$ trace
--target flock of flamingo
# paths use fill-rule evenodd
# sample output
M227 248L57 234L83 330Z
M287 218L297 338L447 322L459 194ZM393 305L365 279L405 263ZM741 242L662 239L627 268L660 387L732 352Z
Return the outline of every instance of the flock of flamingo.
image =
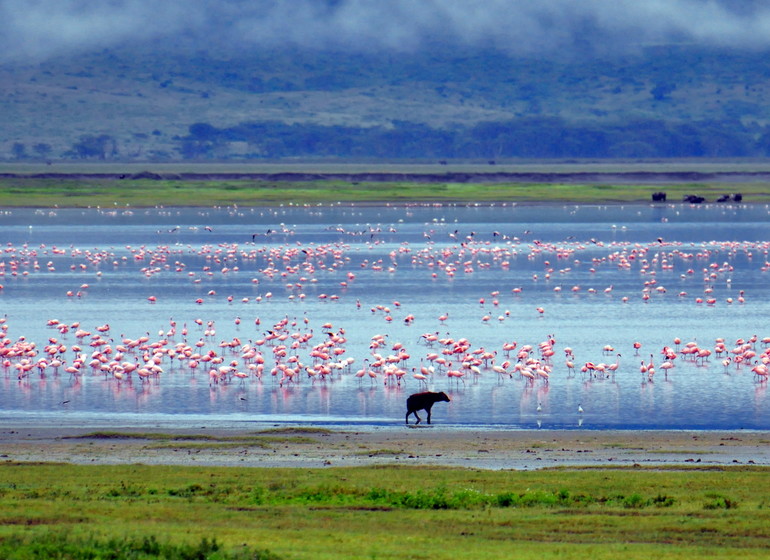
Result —
M0 356L4 373L28 383L35 377L65 374L77 380L84 375L100 375L122 383L135 376L142 382L158 381L163 375L202 372L212 385L270 378L279 385L300 383L304 380L327 382L348 374L361 382L402 385L410 376L422 386L442 382L466 383L466 379L492 374L500 381L515 378L531 383L549 383L555 367L567 376L579 375L604 379L620 371L620 353L614 354L615 362L591 361L576 364L573 348L563 347L564 360L561 365L556 362L557 346L553 335L536 345L505 342L500 349L475 348L467 338L442 337L437 333L423 333L419 338L421 355L416 366L411 352L401 341L389 342L386 334L372 335L368 353L358 369L353 367L357 359L347 355L345 328L334 329L331 323L321 325L322 333L317 341L307 318L302 321L284 319L272 325L263 337L243 343L238 337L217 341L215 323L196 319L192 330L184 323L177 339L177 324L172 319L167 331L160 330L156 339L146 335L112 342L109 324L99 325L92 331L81 328L79 323L67 324L51 318L45 324L56 332L42 346L21 336L15 340L8 335L10 325L4 316L0 321ZM678 362L703 364L714 355L728 372L730 367L749 369L759 382L768 382L770 358L770 337L752 336L729 345L717 338L712 348L700 346L694 341L683 343L678 337L659 351L661 363L656 366L654 352L640 361L639 372L651 382L659 369L668 376ZM635 341L633 356L640 360L642 344ZM615 347L604 345L602 355L613 355ZM75 336L72 344L64 343L70 332ZM193 342L196 332L201 336Z
M233 384L272 383L279 387L337 382L423 389L448 386L460 391L469 383L492 379L499 384L515 380L527 386L546 385L567 376L598 380L638 374L643 384L674 375L679 367L704 365L718 359L725 372L750 370L758 384L768 382L770 358L770 337L719 338L707 344L675 338L657 349L640 339L618 348L600 341L579 360L571 347L558 345L555 333L536 341L510 335L495 345L472 343L479 328L516 322L518 327L549 319L549 301L567 296L599 299L596 304L653 304L659 299L712 307L746 305L747 291L733 288L736 257L754 263L753 270L760 275L770 270L770 242L717 241L699 244L656 239L646 243L565 240L558 242L538 240L527 231L517 235L458 231L452 227L426 223L422 243L397 242L398 227L333 228L339 239L326 244L295 238L293 229L282 224L262 234L249 234L244 241L195 244L177 243L97 248L40 244L7 244L0 259L0 298L10 300L17 289L49 274L66 274L73 285L59 296L72 300L110 297L99 285L112 275L131 276L148 291L137 297L136 305L160 306L169 297L161 283L141 283L143 279L182 278L189 287L189 300L179 303L185 321L173 319L132 336L113 326L109 316L82 321L40 317L42 335L36 341L14 331L14 313L0 318L0 366L5 377L29 385L51 376L68 377L74 384L94 375L114 383L161 384L166 376L204 378L212 388ZM403 300L420 301L420 289L400 291L398 281L402 268L419 277L426 294L434 283L462 282L474 276L499 277L500 288L478 293L466 285L462 311L439 296L429 312L417 312ZM351 314L365 315L373 332L358 335L352 348L345 325ZM596 285L613 270L638 280L637 287L618 294L616 284ZM362 282L389 284L395 297L383 304L383 290L369 292ZM527 293L538 295L526 309L519 301ZM203 231L213 235L217 228L207 227ZM664 283L677 283L672 291Z

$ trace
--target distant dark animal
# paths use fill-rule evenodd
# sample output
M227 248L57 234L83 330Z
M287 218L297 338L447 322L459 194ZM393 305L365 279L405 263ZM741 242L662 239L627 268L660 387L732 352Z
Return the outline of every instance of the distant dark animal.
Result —
M694 204L699 204L705 202L705 198L701 196L688 194L683 196L683 200L681 201Z
M741 202L742 200L742 194L740 193L736 193L732 194L732 200L735 202Z
M662 192L656 192L652 194L652 201L657 202L665 202L667 197L666 193L661 191Z
M427 423L431 424L431 407L437 402L450 402L449 397L443 392L423 392L410 395L406 402L407 407L406 420L407 425L410 414L414 414L417 420L415 424L420 424L421 419L416 412L424 409L427 413Z
M730 201L731 197L727 194L722 194L716 201L717 203L721 203L725 202Z

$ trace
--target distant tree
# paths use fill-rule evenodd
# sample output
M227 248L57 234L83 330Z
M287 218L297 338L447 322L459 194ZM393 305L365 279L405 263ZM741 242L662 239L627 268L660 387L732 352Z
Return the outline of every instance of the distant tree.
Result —
M27 157L25 144L19 142L15 142L12 147L11 151L14 158L18 160L23 159Z
M656 101L662 101L668 98L671 93L676 90L677 85L669 82L658 82L650 91L650 92Z
M79 159L97 158L103 160L109 157L114 157L118 153L116 140L109 135L103 134L98 136L88 135L81 136L79 141L73 145L73 151Z
M197 140L212 141L217 137L219 130L209 123L198 122L190 125L188 130L191 137Z
M44 143L37 143L32 149L37 153L39 157L43 159L47 159L52 152L52 148L50 144Z
M189 135L185 137L181 138L181 143L178 149L184 159L196 159L212 157L214 149L222 144L222 132L211 124L202 122L198 122L189 126Z
M184 159L197 159L211 157L213 148L214 146L212 142L205 141L188 138L182 138L179 150L180 153Z

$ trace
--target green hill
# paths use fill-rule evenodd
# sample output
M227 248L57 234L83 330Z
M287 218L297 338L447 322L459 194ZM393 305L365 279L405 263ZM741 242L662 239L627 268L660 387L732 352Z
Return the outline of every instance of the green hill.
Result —
M6 64L0 68L0 158L11 160L111 159L131 161L280 159L285 158L370 159L491 159L557 157L762 157L770 155L770 59L764 52L723 50L683 45L649 47L635 54L597 57L570 56L541 58L508 55L485 49L441 50L386 54L288 48L242 52L232 49L212 52L154 44L126 46L49 59L37 64Z

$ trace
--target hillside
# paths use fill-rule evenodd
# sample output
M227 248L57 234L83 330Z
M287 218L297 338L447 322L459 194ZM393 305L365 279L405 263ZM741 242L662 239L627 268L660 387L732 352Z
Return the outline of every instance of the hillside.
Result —
M294 48L209 52L160 43L119 47L49 59L37 64L8 63L0 68L0 158L10 160L111 159L127 161L197 159L218 160L302 158L389 159L484 159L528 157L759 157L770 155L770 60L764 52L719 50L685 45L648 47L641 52L614 57L523 57L485 49L423 50L418 53L346 52Z

